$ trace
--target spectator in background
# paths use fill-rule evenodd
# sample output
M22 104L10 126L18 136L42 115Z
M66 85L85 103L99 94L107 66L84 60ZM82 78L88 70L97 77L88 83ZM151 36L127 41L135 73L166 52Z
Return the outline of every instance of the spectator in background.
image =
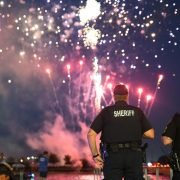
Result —
M39 162L39 167L38 168L39 172L40 180L46 180L48 172L48 152L46 151L45 150L41 156L40 155Z
M0 180L13 180L13 168L6 162L6 158L3 152L1 152L0 155Z
M0 162L5 162L6 160L5 156L3 152L1 152L0 155Z
M170 161L171 168L173 169L173 180L180 180L180 113L175 113L171 120L170 121L167 125L163 133L162 134L162 141L164 145L171 145L171 149L172 151Z

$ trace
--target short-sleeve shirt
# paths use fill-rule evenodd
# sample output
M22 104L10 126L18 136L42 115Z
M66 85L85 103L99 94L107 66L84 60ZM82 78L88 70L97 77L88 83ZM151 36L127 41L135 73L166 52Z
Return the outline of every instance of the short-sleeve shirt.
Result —
M171 138L173 141L172 149L179 152L180 154L180 114L178 113L176 113L173 117L171 121L169 122L162 135L162 136L166 136Z
M46 172L48 169L48 158L45 156L41 156L39 159L39 171L42 172Z
M114 105L105 107L97 116L92 123L90 127L92 129L97 133L101 133L101 141L105 143L121 143L132 142L136 141L141 143L142 135L147 131L151 129L152 127L149 121L146 117L142 110L140 108L130 105L129 105L124 101L117 101Z

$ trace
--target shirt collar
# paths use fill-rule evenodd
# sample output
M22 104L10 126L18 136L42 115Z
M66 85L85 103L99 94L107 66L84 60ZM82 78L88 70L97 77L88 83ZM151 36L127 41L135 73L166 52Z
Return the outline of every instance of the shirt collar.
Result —
M117 105L127 105L127 102L122 100L120 101L121 100L117 101L114 103Z

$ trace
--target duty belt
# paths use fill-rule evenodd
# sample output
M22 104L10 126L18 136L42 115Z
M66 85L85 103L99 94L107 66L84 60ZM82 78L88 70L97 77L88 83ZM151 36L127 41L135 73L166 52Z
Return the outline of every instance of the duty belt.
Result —
M139 144L137 143L119 143L115 144L108 144L106 145L107 151L117 152L118 151L121 149L131 149L141 151L141 148Z

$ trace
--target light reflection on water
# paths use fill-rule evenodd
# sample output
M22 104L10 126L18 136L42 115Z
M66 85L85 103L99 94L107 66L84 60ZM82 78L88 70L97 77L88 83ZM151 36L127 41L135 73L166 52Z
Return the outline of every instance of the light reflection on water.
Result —
M49 174L47 180L102 180L103 178L99 176L96 175L96 176L92 174L84 174L68 173L52 173L54 174ZM160 176L159 175L158 180L168 180L171 178L163 176ZM156 176L154 175L148 175L149 179L148 177L148 180L156 180ZM38 180L37 175L35 179L36 180Z
M91 174L85 174L69 173L55 173L51 174L48 174L48 176L47 180L102 180L103 178L103 177ZM37 175L36 174L35 179L31 179L33 180L37 180L39 179Z
M57 175L52 175L48 177L48 180L101 180L100 177L94 177L94 175L89 175L91 174L87 175L87 174L82 175L78 174L80 175L76 174L55 174Z

